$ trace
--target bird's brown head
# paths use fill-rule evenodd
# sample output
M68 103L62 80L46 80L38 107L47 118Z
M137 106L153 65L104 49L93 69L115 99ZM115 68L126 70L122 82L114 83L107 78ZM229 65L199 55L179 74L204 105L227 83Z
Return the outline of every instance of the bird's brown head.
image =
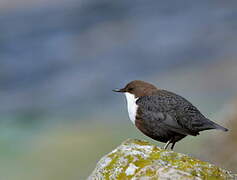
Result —
M125 86L125 87L121 89L116 89L112 91L117 92L126 93L134 94L136 98L137 97L148 96L153 94L159 89L153 85L149 83L139 80L136 80L132 81Z

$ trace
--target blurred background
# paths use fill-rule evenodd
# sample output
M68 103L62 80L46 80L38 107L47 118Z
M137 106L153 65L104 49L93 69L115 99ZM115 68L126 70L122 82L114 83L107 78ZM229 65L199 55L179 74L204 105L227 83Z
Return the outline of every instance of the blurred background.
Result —
M110 90L122 87L131 80L138 79L148 81L162 88L173 91L185 97L200 109L206 116L231 130L226 133L215 131L202 132L201 136L186 138L176 145L176 151L188 154L231 170L237 172L237 62L237 1L207 0L192 1L186 0L173 1L149 0L144 1L140 0L129 1L125 0L114 1L108 0L37 0L0 0L0 180L72 180L85 179L93 170L98 160L128 138L134 138L145 139L159 145L163 145L146 137L134 128L128 117L124 97Z

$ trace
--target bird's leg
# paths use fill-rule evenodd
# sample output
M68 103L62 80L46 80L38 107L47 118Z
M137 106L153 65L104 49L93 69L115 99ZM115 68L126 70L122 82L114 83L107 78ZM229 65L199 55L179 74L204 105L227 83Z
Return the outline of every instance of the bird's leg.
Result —
M167 149L169 144L171 143L171 140L170 140L165 144L164 149Z
M176 142L173 142L171 148L172 151L174 147Z

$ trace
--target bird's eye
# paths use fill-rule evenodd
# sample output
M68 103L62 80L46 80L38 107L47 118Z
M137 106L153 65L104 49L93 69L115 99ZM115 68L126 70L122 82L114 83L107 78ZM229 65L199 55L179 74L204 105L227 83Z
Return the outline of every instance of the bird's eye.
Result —
M134 88L129 88L128 91L133 91Z

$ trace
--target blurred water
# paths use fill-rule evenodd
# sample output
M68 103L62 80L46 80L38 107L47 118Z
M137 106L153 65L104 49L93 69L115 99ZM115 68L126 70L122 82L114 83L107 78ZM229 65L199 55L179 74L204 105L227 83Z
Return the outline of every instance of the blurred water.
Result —
M4 115L34 112L56 114L60 111L77 113L80 108L83 112L85 107L96 107L101 100L107 99L104 103L107 108L114 100L108 91L116 86L121 85L132 79L148 79L157 75L157 81L160 82L159 75L163 72L172 72L180 68L196 67L200 63L204 65L223 60L227 63L236 55L236 30L237 24L234 20L236 16L236 4L234 0L227 3L207 1L190 2L186 1L173 2L151 1L146 2L140 1L131 2L125 1L113 2L105 0L102 1L81 1L68 3L61 3L56 6L41 7L13 9L8 13L4 11L0 19L1 28L0 33L0 93L2 100L0 104L0 112Z

